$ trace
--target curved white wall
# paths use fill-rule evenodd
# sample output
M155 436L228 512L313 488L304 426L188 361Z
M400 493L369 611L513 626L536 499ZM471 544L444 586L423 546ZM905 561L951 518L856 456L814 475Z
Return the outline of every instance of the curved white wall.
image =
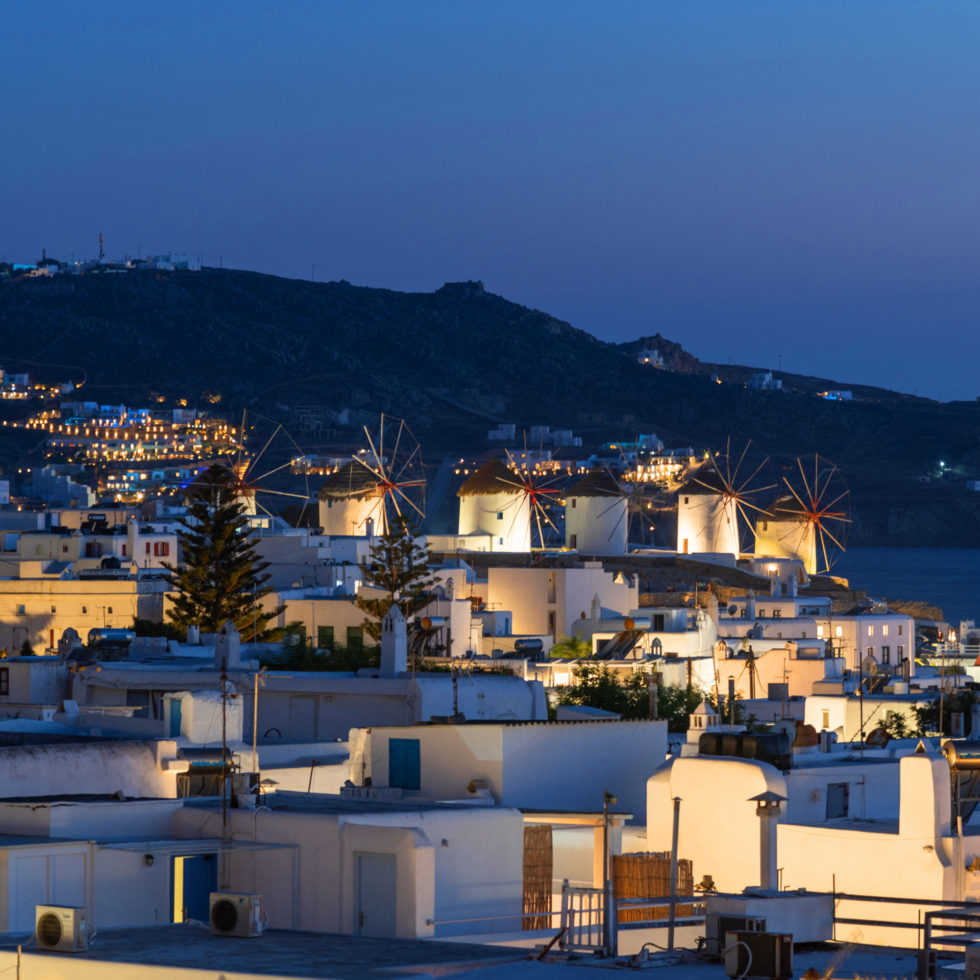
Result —
M681 494L678 498L677 551L680 555L706 552L739 555L738 513L735 502L719 494Z
M318 511L319 522L325 535L364 535L366 531L366 523L369 518L374 521L375 532L379 534L383 530L381 516L382 498L372 495L343 499L320 499Z
M569 496L565 508L565 545L587 554L610 555L621 555L626 553L628 540L628 503L625 497L601 496Z
M487 494L467 494L460 497L459 524L459 535L480 533L492 535L492 551L528 552L531 548L531 525L530 502L524 493L491 493Z

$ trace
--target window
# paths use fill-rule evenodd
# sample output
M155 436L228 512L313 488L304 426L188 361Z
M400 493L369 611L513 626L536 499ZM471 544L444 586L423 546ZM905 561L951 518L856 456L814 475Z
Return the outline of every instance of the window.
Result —
M835 637L841 638L843 634L843 631L841 626L837 626L835 629Z
M154 542L153 551L154 555L160 557L165 557L169 556L169 542Z
M391 738L388 743L389 765L389 787L413 790L420 790L420 743L418 739L405 739Z
M868 657L874 658L874 646L870 646L866 648L866 653Z
M824 638L824 628L822 625L818 625L816 634L818 639Z
M109 615L113 615L113 608L111 607L107 607L105 612Z
M897 654L898 662L901 663L904 658L904 645L897 645Z
M83 605L81 611L83 615L86 615L87 613L87 607Z
M899 636L903 635L903 625L899 624L897 628L897 632Z
M151 547L150 542L146 542L145 545L145 554L149 555L151 552Z
M68 553L69 549L69 545L63 545L62 548L62 552L64 553Z
M653 620L653 632L663 632L665 629L665 614L654 614L652 618Z
M23 603L17 606L17 610L18 614L22 615L26 614L26 607Z
M890 646L883 646L881 649L881 660L882 664L890 664Z
M775 607L772 611L772 618L781 618L782 610Z
M122 543L121 552L122 557L126 557L127 555L127 545Z
M848 817L849 783L833 783L827 785L826 800L826 820Z
M334 628L331 626L320 626L317 630L317 645L319 649L333 650L334 644Z
M497 520L503 520L503 512L497 512Z
M577 535L572 533L569 537L569 547L572 549L577 549Z
M571 501L571 506L573 510L574 508L575 510L577 501L576 498L572 498Z
M50 608L51 615L52 614L56 614L56 607L52 605Z
M822 730L828 730L830 726L830 713L828 709L824 709L822 712Z
M3 667L5 668L0 668L0 696L4 696L9 695L9 668Z
M882 636L887 637L889 634L889 628L888 624L882 624Z
M354 627L350 626L346 628L346 644L349 650L363 650L363 628L359 626Z
M874 626L872 625L868 625L867 629L867 633L868 637L873 637L874 635Z

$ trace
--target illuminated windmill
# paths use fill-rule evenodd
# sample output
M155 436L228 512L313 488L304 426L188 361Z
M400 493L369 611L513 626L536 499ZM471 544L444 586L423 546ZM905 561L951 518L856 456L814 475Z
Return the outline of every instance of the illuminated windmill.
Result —
M512 455L508 452L509 467L512 477L500 477L509 482L519 490L522 496L521 504L526 502L533 529L537 529L537 547L544 548L548 545L546 529L550 529L555 539L560 538L560 533L549 512L549 507L557 502L561 496L561 491L556 484L559 477L547 477L531 468L526 469L517 465ZM523 507L519 505L515 508L514 518L523 513Z
M709 453L708 459L692 474L678 492L677 551L682 554L702 552L740 555L744 536L751 533L755 515L763 511L753 500L758 494L774 489L775 485L760 485L760 477L767 463L765 458L755 464L746 462L751 444L747 443L739 456L734 457L728 442L724 453Z
M587 554L608 555L624 555L627 551L628 542L629 496L607 468L592 468L568 490L565 497L565 546Z
M413 526L424 519L426 481L422 470L421 449L404 420L381 414L376 430L364 427L366 446L347 463L325 480L318 493L320 525L326 535L362 535L370 533L385 533L402 520Z
M797 458L788 476L784 476L783 483L788 491L756 518L756 555L764 557L785 557L802 560L808 574L820 574L829 571L844 552L850 523L849 492L837 466L816 454L811 459Z
M518 475L500 459L492 459L482 464L460 487L456 494L460 499L458 531L460 536L478 534L490 535L490 551L527 552L531 551L531 507L529 498Z
M262 415L245 411L242 416L241 426L236 436L237 452L234 458L226 460L223 464L235 475L232 487L237 500L250 518L282 518L287 507L298 510L293 516L295 525L301 524L310 501L309 481L305 472L294 473L294 461L304 455L303 451L281 423Z

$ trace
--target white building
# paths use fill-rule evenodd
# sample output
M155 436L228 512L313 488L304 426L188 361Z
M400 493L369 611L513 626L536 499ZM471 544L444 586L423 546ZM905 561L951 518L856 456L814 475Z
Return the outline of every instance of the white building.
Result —
M361 729L350 733L350 777L355 786L389 787L430 800L472 799L484 790L497 805L543 810L586 812L601 809L604 790L616 793L621 808L643 820L646 808L645 781L664 762L667 744L666 721L573 721L536 723L486 723Z
M589 618L595 601L601 614L603 610L624 615L637 606L639 595L638 584L633 577L605 571L601 562L586 561L577 567L565 568L560 567L520 568L489 567L486 583L474 582L472 588L474 594L483 599L485 607L511 611L513 632L518 635L541 636L571 635L576 621Z

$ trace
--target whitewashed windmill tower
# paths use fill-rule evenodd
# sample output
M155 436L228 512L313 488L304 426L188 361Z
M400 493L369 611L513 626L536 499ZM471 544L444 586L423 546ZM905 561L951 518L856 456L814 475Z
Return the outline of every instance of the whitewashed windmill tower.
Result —
M622 555L627 552L628 538L628 497L607 469L591 469L569 489L565 496L565 546L587 554L604 555Z
M738 509L718 471L710 463L706 463L679 489L677 500L677 550L678 554L707 553L740 554L738 515Z
M378 517L382 504L383 492L378 477L358 461L351 460L326 479L320 489L318 496L318 518L324 534L340 536L345 535L361 536L369 532L373 527L380 532Z
M460 501L458 535L483 534L491 535L491 551L531 552L531 512L530 501L515 473L498 458L482 464L461 486L457 492Z

